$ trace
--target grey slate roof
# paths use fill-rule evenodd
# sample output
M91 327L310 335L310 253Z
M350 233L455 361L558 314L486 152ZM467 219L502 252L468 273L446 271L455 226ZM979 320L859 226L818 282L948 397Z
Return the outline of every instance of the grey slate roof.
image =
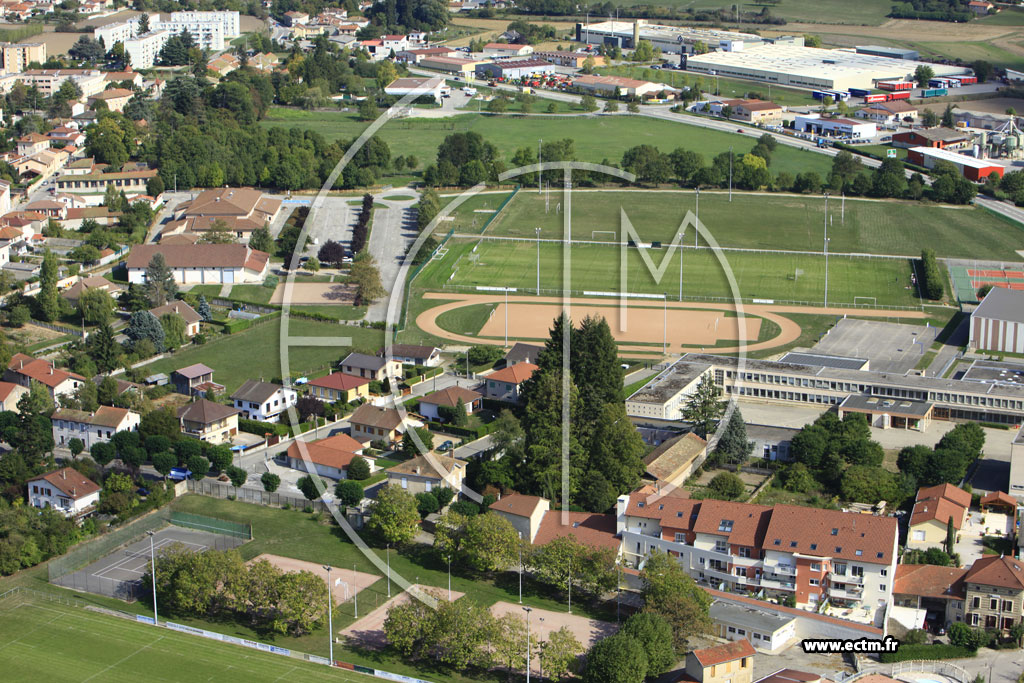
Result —
M1024 323L1024 292L1020 292L1001 287L993 287L971 315L983 318L994 319L1020 323Z
M262 403L272 397L278 390L282 389L281 385L255 380L248 380L232 394L230 398L234 400L242 400L255 403Z

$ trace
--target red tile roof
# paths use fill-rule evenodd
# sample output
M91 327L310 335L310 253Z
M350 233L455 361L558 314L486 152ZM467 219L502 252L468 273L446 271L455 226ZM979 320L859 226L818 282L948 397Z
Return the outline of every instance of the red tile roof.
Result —
M56 368L48 361L33 358L24 354L19 353L14 355L8 365L8 369L18 374L40 382L51 388L55 388L68 379L74 379L85 382L85 378L81 375Z
M746 638L702 649L691 652L702 667L709 667L747 657L753 657L757 652Z
M1024 590L1024 564L1020 561L1009 557L992 555L983 557L975 561L964 577L965 582L1010 588L1014 590Z
M322 440L306 443L304 448L297 442L293 442L286 451L287 457L302 460L304 451L313 463L342 470L347 468L353 459L358 456L364 446L344 433Z
M310 381L308 385L338 390L342 390L346 391L370 383L369 379L343 373L337 372Z
M562 525L563 512L559 510L549 510L544 515L533 543L540 546L564 536L574 536L581 544L601 548L609 548L618 551L620 547L620 540L616 535L616 523L614 515L608 514L577 512L568 511L568 525Z
M922 500L928 498L945 498L963 507L969 507L972 501L971 494L949 483L928 487L923 487L919 489L916 500Z
M519 363L517 364L492 373L486 376L487 380L499 381L517 385L529 379L539 366L529 363Z
M85 497L101 489L98 485L71 467L65 467L58 470L29 479L28 483L41 480L46 481L72 499L77 500Z
M533 496L516 493L512 493L503 496L488 507L492 510L517 516L528 517L532 515L536 509L545 499L538 496Z
M943 599L964 598L964 590L963 579L968 570L963 568L947 567L932 565L914 565L900 564L896 568L893 590L893 594L908 595Z
M994 491L980 498L980 505L984 506L999 505L1010 506L1015 509L1017 505L1017 501L1014 497L1003 491Z
M919 489L909 523L911 527L932 521L937 521L945 525L952 517L954 528L960 529L967 511L971 503L971 494L948 483Z

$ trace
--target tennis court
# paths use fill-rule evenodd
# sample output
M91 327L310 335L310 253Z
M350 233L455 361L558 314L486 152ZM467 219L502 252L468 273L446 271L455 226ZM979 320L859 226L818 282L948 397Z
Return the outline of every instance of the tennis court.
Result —
M65 587L127 600L136 598L146 589L141 584L141 578L149 570L151 557L150 540L148 536L120 549L77 571L52 581ZM173 546L180 545L188 550L200 552L210 548L224 550L240 546L245 541L234 537L172 526L154 531L152 549L158 554Z
M962 303L978 303L977 292L985 286L1001 287L1013 290L1024 290L1024 271L1019 270L993 269L974 269L961 266L951 266L950 271L958 300Z

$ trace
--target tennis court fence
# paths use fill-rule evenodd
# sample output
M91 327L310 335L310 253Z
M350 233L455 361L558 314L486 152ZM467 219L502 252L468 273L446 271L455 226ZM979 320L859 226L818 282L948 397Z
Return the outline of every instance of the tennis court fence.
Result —
M196 514L177 511L170 511L170 523L176 526L225 535L247 540L252 540L252 532L250 524L239 523Z

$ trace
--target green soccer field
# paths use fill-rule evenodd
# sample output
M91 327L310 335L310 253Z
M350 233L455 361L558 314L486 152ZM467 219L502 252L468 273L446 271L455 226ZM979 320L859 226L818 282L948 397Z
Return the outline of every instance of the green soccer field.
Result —
M1024 230L978 207L958 207L903 201L846 200L844 212L839 198L831 197L828 204L830 252L865 253L917 256L924 245L934 248L939 256L987 259L1020 260L1015 250L1022 248ZM821 252L823 248L825 208L822 196L760 195L734 192L731 203L726 192L702 192L700 198L700 220L720 245L727 247ZM694 191L667 192L613 191L591 192L576 190L572 196L573 239L618 241L622 209L643 241L671 242L688 212L696 210ZM552 190L548 196L533 189L522 189L487 228L486 235L535 238L535 227L542 228L542 238L561 238L563 233L562 192ZM693 228L689 229L685 242L693 244ZM598 234L594 231L616 231L616 235Z
M442 290L446 284L461 286L460 292L474 291L477 286L513 287L530 294L535 290L537 278L537 243L483 240L473 253L476 241L450 241L448 253L425 268L415 283L419 287ZM824 300L825 261L824 256L730 251L725 253L742 297L819 304ZM907 260L830 256L829 261L829 305L875 303L879 305L914 306L920 303L910 282L911 266ZM620 291L620 252L617 245L575 245L572 252L570 289L575 292L592 291ZM713 252L707 249L683 249L683 297L712 297L731 298L729 284L722 266ZM675 301L679 291L679 258L678 251L667 265L659 283L645 266L637 249L629 249L627 260L627 291L634 293L663 293ZM540 282L543 295L562 289L563 255L561 244L542 244L540 251ZM665 248L648 251L656 268L668 252ZM874 297L876 301L867 301L859 297Z
M147 625L19 593L0 601L0 678L9 682L42 680L115 682L158 681L206 681L250 683L283 680L366 681L367 676L302 661Z

